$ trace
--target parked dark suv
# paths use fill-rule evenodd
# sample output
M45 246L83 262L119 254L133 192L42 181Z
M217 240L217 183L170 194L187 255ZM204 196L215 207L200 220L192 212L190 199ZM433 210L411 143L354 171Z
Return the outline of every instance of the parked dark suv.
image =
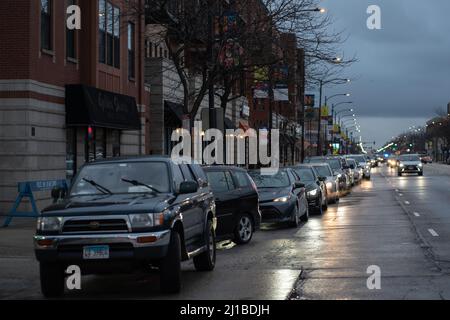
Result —
M216 234L219 239L232 239L239 244L246 244L251 240L255 231L259 229L261 220L261 215L259 209L259 201L256 186L253 181L244 169L228 166L213 166L204 168L211 187L215 195L217 226Z
M55 204L45 209L39 219L35 241L35 252L40 265L41 288L44 295L48 297L60 296L64 291L64 277L67 266L76 265L80 267L82 274L114 273L131 272L136 268L153 266L160 267L161 286L162 292L173 293L179 291L181 281L180 262L192 258L197 270L204 271L214 270L216 252L215 231L216 223L214 198L201 167L197 165L176 164L171 159L162 157L146 157L98 161L83 166L77 175L66 197L58 200ZM61 194L61 190L53 190L52 195Z

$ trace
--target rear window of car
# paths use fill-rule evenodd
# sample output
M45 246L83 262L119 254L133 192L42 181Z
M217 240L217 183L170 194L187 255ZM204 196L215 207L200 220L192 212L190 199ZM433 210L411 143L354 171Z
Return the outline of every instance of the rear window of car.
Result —
M239 186L240 187L244 188L249 187L251 187L251 183L248 177L247 173L239 171L235 171L234 174L238 182Z
M214 193L226 192L235 189L236 187L229 171L210 171L206 173L207 177L212 189Z

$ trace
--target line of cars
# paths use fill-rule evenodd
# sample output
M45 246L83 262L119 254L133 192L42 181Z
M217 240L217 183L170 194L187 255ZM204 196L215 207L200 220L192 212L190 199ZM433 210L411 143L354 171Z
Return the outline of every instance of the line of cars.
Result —
M280 168L275 175L265 175L259 170L249 170L228 166L209 166L203 167L196 163L176 162L167 157L156 156L135 158L117 158L92 162L83 166L72 182L69 190L55 189L51 192L55 203L43 210L37 222L37 230L34 239L36 257L40 265L41 290L46 297L58 297L64 293L65 270L69 266L78 265L84 274L126 273L141 269L158 268L160 273L160 290L166 293L179 293L181 286L181 262L192 259L197 271L212 271L216 263L216 244L218 240L230 239L239 244L249 243L262 222L284 222L295 228L303 221L308 221L311 212L322 214L329 204L338 202L340 197L363 178L371 178L365 160L357 155L351 157L310 158L303 164L287 168Z

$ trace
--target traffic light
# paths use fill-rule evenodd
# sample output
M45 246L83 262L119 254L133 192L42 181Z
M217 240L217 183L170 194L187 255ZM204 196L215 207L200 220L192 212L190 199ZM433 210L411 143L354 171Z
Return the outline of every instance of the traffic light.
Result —
M88 128L88 139L89 141L93 139L94 138L93 129L90 125Z

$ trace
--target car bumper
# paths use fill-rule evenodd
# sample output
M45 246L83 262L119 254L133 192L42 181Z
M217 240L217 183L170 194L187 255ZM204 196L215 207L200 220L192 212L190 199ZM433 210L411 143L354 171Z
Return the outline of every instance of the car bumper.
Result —
M145 233L101 234L89 235L64 235L46 236L36 235L34 238L36 259L41 262L64 261L76 262L81 261L91 262L87 260L83 260L83 247L93 245L109 245L109 258L101 261L105 263L116 260L139 260L143 261L158 260L166 256L171 234L170 230L165 231ZM41 245L43 240L51 242L51 245ZM151 239L152 242L142 243L143 239Z
M419 173L423 172L423 169L419 167L402 167L404 168L399 167L398 170L399 173Z
M266 203L260 203L260 207L262 222L286 222L292 220L293 211L295 210L295 202L281 203L270 202Z

